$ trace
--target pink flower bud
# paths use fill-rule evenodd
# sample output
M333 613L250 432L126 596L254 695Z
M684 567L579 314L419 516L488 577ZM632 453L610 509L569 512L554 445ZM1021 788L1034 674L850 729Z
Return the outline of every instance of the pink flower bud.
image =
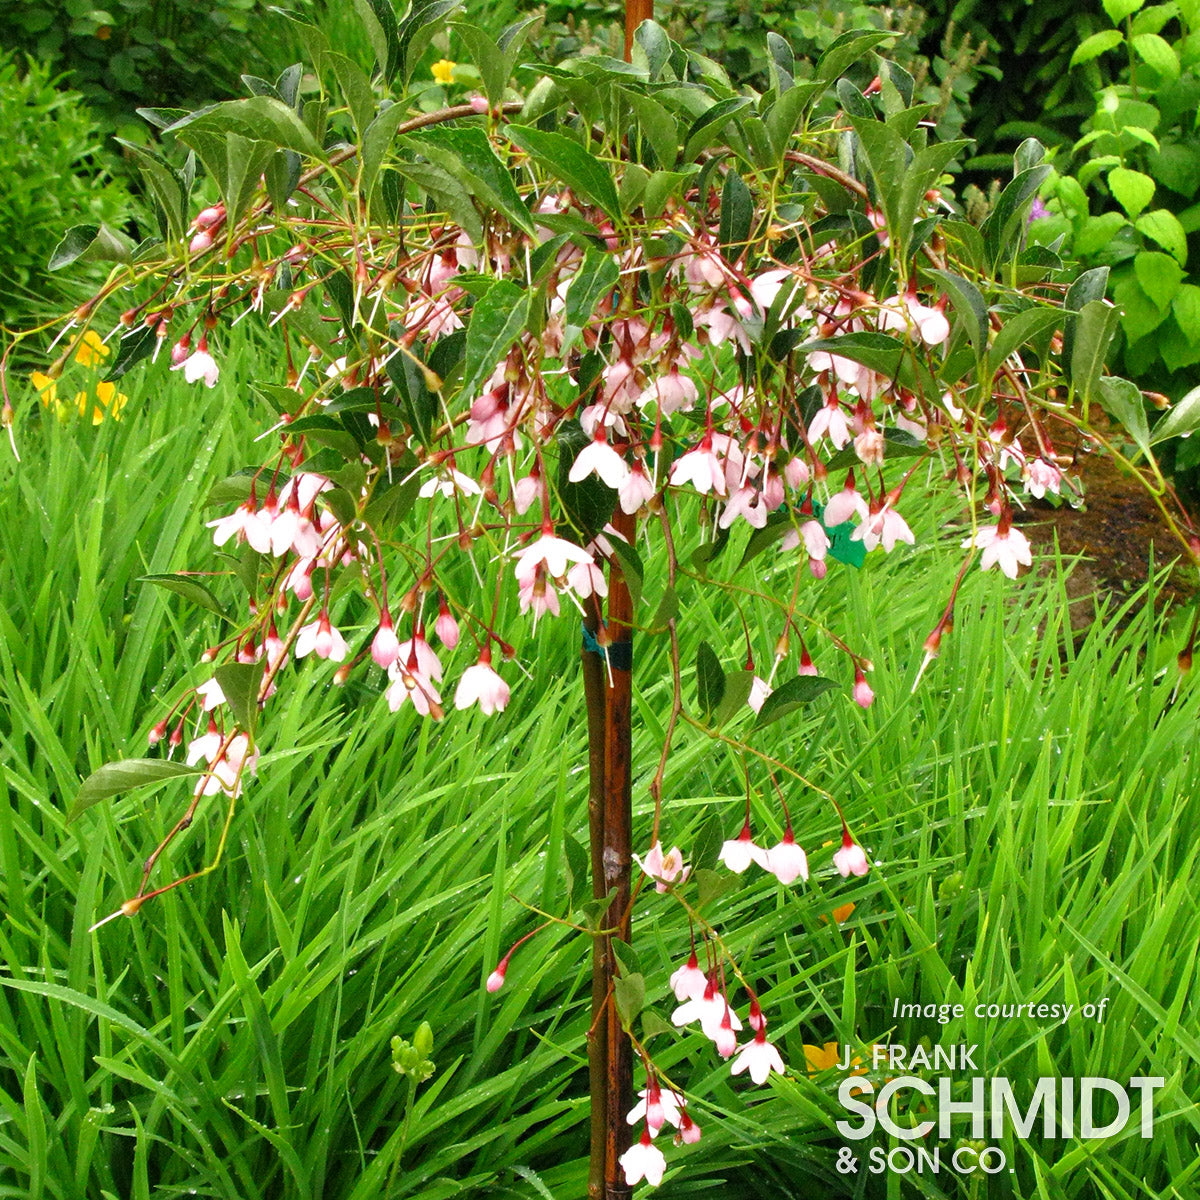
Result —
M204 208L194 219L193 226L199 230L207 230L221 220L225 214L224 205L215 205Z
M211 233L206 230L202 230L193 236L189 244L189 251L193 254L198 254L208 250L213 244L213 238Z
M168 721L164 718L152 728L148 736L148 743L152 747L158 744L166 733Z
M458 624L443 599L440 605L439 614L435 622L434 630L438 638L447 649L454 649L459 642L460 633Z
M504 983L509 960L507 955L489 976L486 983L486 990L490 993L494 993L500 990Z
M686 1111L682 1111L680 1117L678 1141L688 1144L694 1144L700 1140L701 1132L699 1125L688 1115Z
M875 697L873 692L869 685L861 668L856 665L855 670L855 682L853 688L853 697L856 703L865 709L870 707Z

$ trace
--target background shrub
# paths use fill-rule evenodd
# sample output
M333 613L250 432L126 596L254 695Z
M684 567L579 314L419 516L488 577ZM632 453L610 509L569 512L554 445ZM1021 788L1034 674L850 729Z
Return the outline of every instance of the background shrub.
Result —
M9 327L28 322L36 314L58 311L87 294L89 278L72 271L72 280L50 274L45 267L67 227L82 223L118 225L128 218L134 203L124 185L112 177L102 151L103 135L99 122L77 92L61 89L48 68L31 60L9 55L0 58L0 172L5 184L0 191L0 322Z

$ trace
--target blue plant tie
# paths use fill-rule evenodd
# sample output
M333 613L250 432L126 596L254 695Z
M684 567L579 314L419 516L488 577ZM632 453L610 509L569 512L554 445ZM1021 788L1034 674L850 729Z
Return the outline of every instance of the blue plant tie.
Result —
M609 664L613 669L627 671L632 670L632 642L627 640L613 643L606 648L600 646L594 634L588 629L586 625L581 623L582 635L582 644L584 651L594 653L602 657L606 657Z

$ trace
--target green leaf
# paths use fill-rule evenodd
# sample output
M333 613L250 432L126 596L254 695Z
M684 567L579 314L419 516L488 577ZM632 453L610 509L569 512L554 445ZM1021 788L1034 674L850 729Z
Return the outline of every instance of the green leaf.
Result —
M819 339L801 344L795 349L799 353L810 354L817 351L826 351L859 363L891 379L897 375L905 350L903 343L887 334L875 332L852 332L838 337Z
M696 668L696 678L698 707L702 714L707 718L716 711L724 695L726 683L724 673L716 654L708 642L702 641L697 649Z
M989 361L993 373L1013 353L1045 331L1054 327L1062 317L1060 310L1038 306L1008 316L1000 330L996 333L989 351Z
M1134 13L1143 7L1145 0L1101 0L1105 11L1114 25L1118 25Z
M1118 310L1103 300L1092 300L1085 304L1078 317L1070 360L1070 376L1077 396L1086 409L1103 369L1105 359L1120 318Z
M823 83L828 84L840 77L848 68L863 58L877 45L894 37L894 34L876 30L850 30L834 40L819 58L815 70L815 77Z
M662 1034L675 1037L678 1032L676 1028L654 1009L643 1009L641 1015L642 1041L645 1045L653 1037Z
M945 285L956 313L961 319L969 341L978 359L982 359L987 350L989 324L988 307L980 291L973 283L950 271L936 269L929 272Z
M713 727L718 729L739 713L746 706L753 686L754 672L749 670L742 670L728 673L724 678L724 691L713 717Z
M659 170L653 173L647 183L642 202L644 215L649 219L656 219L664 210L667 200L680 194L682 185L689 177L689 173Z
M407 16L398 26L397 62L406 84L421 56L429 45L445 18L461 8L461 0L414 0ZM354 0L360 8L364 2L370 2L377 12L384 10L392 16L391 0ZM383 22L386 32L386 18Z
M484 94L493 109L502 102L507 85L512 62L509 58L484 30L469 22L456 22L451 27L453 31L465 44L469 52L471 61L479 72L483 85Z
M710 136L718 135L732 116L750 106L752 102L748 97L734 96L717 102L694 119L684 140L683 156L685 161L690 162L694 160L698 153L709 145Z
M674 166L679 150L678 126L676 121L662 104L650 97L626 90L625 95L632 107L643 135L648 142L660 167L668 169Z
M326 157L324 150L294 110L277 99L267 96L255 96L226 102L204 108L172 124L165 132L172 133L184 144L193 145L199 150L203 134L215 134L223 136L231 132L249 139L267 141L280 148L290 149L314 159L324 161Z
M695 879L698 891L697 906L701 908L738 887L740 880L738 876L729 872L705 869L703 870L694 870L691 877Z
M1151 177L1140 172L1118 166L1110 171L1107 178L1108 187L1131 219L1135 219L1147 206L1153 197L1156 185Z
M1178 292L1184 276L1183 270L1175 259L1169 255L1154 251L1141 251L1134 257L1134 271L1139 284L1148 297L1161 309L1167 309Z
M1086 218L1074 240L1074 253L1081 258L1087 258L1108 246L1118 232L1128 224L1127 218L1120 212L1107 212L1097 216Z
M1172 302L1172 308L1176 321L1182 330L1187 332L1191 341L1200 343L1200 287L1194 284L1184 283Z
M505 128L505 132L512 142L527 153L555 178L560 180L579 196L598 206L614 221L620 220L620 204L611 173L607 166L574 139L562 134L543 131L532 127L514 125Z
M725 839L720 818L713 813L708 815L698 832L694 843L691 861L693 871L702 870L712 870L717 865L721 848Z
M361 195L368 203L378 178L383 159L395 136L398 128L408 114L402 105L394 104L379 113L368 125L363 136L360 154L361 184Z
M981 228L994 263L1008 258L1021 239L1028 207L1054 168L1048 164L1042 163L1018 172L1001 194L994 209Z
M1121 44L1124 40L1124 34L1119 30L1114 29L1101 31L1086 38L1076 48L1070 60L1071 67L1094 59Z
M1138 231L1168 251L1175 259L1181 267L1187 264L1187 236L1178 218L1167 209L1158 209L1144 214L1138 218L1135 224Z
M1150 443L1148 423L1143 398L1140 390L1131 381L1115 377L1104 377L1099 380L1099 398L1103 408L1121 424L1141 450L1148 455Z
M389 0L354 0L354 6L366 33L385 82L390 84L398 69L403 66L402 53L396 16ZM409 21L413 20L424 5L417 0L410 13Z
M241 219L260 184L261 178L276 150L270 143L246 138L232 132L226 135L226 176L224 197L227 210L226 230L231 229Z
M1132 48L1143 61L1167 81L1172 81L1179 78L1181 68L1179 59L1175 51L1167 41L1157 33L1141 33L1131 39Z
M72 803L67 818L68 822L75 820L80 814L96 804L115 795L142 786L159 786L169 780L186 776L197 776L203 774L205 768L159 759L130 759L106 764L91 774L82 784Z
M142 325L121 338L117 355L106 376L107 381L113 381L122 376L141 361L151 356L158 343L154 326Z
M642 1010L645 1003L645 980L641 972L627 975L623 974L614 979L613 984L616 1007L624 1028L629 1030L633 1021Z
M1063 346L1061 358L1065 370L1070 371L1078 315L1087 303L1104 298L1108 284L1109 268L1105 266L1091 269L1080 274L1069 287L1064 300L1065 315L1063 329Z
M266 664L261 661L254 663L227 663L215 668L214 675L239 726L248 734L252 735L256 725L259 711L259 691Z
M54 250L47 265L48 270L56 271L75 262L109 262L128 263L131 259L134 244L125 235L102 223L73 226L63 237Z
M577 839L568 831L564 833L564 847L566 875L570 911L574 911L591 896L590 867L588 853Z
M529 293L509 280L501 279L494 282L487 294L475 303L467 331L464 374L461 394L472 401L477 388L505 356L526 325L530 301Z
M677 592L673 585L668 585L663 594L656 609L650 625L650 632L659 632L666 628L669 622L677 617L680 610Z
M233 623L232 619L215 595L207 586L196 579L185 575L171 574L153 574L137 578L139 582L149 582L180 595L191 602L214 613L227 622Z
M754 213L754 202L749 189L736 172L731 169L727 174L722 191L719 228L719 243L729 262L736 262L743 252L749 239Z
M385 528L396 528L406 519L415 502L422 482L417 473L417 462L411 451L406 451L399 462L392 464L392 480L382 479L375 484L371 500L363 511L362 518L363 522L378 533Z
M1175 403L1167 414L1154 426L1150 440L1153 445L1173 437L1193 433L1200 428L1200 385L1191 390Z
M612 552L620 567L621 574L629 591L634 609L640 602L643 588L644 572L642 561L635 547L617 536L611 536L607 539L612 548Z
M596 315L597 306L619 282L619 271L615 258L610 254L590 244L583 260L567 290L564 309L564 334L560 357L565 360L568 352Z
M515 225L531 235L535 233L535 225L513 181L509 171L496 155L486 134L482 128L472 126L460 128L441 127L406 137L405 143L438 165L465 186L469 192L487 207L503 214Z
M901 196L907 168L908 149L904 140L896 131L871 116L850 115L850 119L857 137L861 153L875 186L879 201L885 215L889 234L894 241L902 234L899 213Z
M790 679L775 689L767 698L758 715L754 726L756 730L764 728L810 702L826 692L838 687L836 681L820 676L800 675Z

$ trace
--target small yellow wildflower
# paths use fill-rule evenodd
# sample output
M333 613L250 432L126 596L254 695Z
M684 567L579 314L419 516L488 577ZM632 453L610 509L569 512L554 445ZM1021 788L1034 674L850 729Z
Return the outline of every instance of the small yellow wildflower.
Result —
M432 65L431 72L435 81L443 85L449 85L454 82L453 73L457 63L447 59L442 59Z
M803 1046L808 1073L815 1074L837 1067L840 1063L842 1056L839 1043L835 1041L825 1043L820 1047L807 1044ZM849 1073L855 1075L867 1074L867 1069L858 1055L850 1060L852 1069Z
M129 399L126 395L118 392L114 383L107 381L98 381L95 386L95 404L87 390L77 392L72 401L81 416L87 416L90 407L93 425L101 424L107 414L115 420L119 420L121 411ZM70 414L70 405L59 399L55 381L43 373L35 371L31 373L31 380L38 391L40 400L45 407L52 408L59 419L64 422Z
M75 361L85 366L95 366L111 354L111 350L94 330L88 329L83 335L77 345Z

